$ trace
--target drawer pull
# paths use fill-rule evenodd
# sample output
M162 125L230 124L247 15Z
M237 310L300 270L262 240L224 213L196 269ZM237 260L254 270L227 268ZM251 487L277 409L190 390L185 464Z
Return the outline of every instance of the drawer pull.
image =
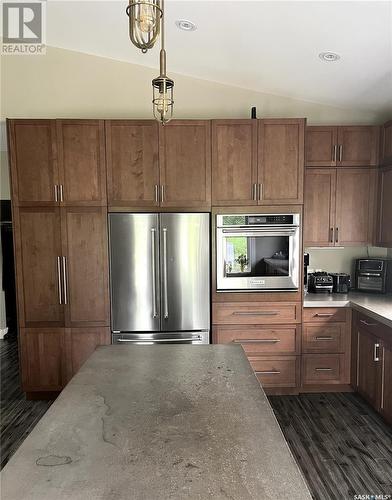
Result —
M317 313L316 312L315 317L329 317L333 316L333 313Z
M280 339L237 339L233 340L233 343L276 343L280 342Z
M369 323L365 320L360 320L361 323L367 326L378 326L377 324L373 323Z
M333 337L331 336L318 336L317 335L316 340L321 341L326 341L333 340Z
M282 372L278 371L270 371L266 370L268 371L255 371L256 374L279 374Z
M263 312L259 311L236 311L232 313L233 315L244 316L271 316L276 315L279 313L276 311L267 311Z
M317 371L323 371L321 372L328 371L332 371L332 368L329 368L322 367L314 369Z

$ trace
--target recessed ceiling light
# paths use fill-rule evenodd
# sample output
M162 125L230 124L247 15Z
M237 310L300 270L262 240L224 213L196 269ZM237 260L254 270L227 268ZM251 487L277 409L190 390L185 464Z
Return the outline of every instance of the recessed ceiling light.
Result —
M327 51L329 52L322 52L319 54L319 58L324 61L327 62L332 62L336 61L340 59L340 55L336 53Z
M180 19L182 20L177 20L175 23L178 28L185 31L195 31L197 28L197 26L192 22L188 20L186 20Z

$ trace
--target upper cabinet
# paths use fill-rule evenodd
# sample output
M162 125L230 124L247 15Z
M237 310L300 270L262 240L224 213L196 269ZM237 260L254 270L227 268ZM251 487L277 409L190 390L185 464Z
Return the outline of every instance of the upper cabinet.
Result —
M213 206L229 205L300 204L303 200L304 134L305 119L273 119L269 120L213 120L212 139L212 202Z
M217 206L232 205L257 205L258 188L257 163L257 120L247 119L243 120L212 120L212 203Z
M331 167L335 166L350 167L374 166L378 165L379 134L380 130L378 126L342 126L338 127L310 126L306 128L305 164L309 167Z
M57 151L60 181L59 186L59 198L61 204L81 206L86 205L106 205L106 182L104 120L56 120L57 132Z
M12 184L12 192L14 205L24 206L77 205L106 205L106 186L104 124L103 120L8 120Z
M158 126L158 122L151 120L111 120L105 122L106 132L107 173L108 201L109 206L147 207L159 205L158 191L159 187Z
M377 241L377 245L389 248L392 248L392 166L390 167L382 167L379 172L378 209Z
M15 204L24 205L54 205L58 199L57 187L59 183L58 168L56 158L56 132L55 121L51 120L7 120L12 184L12 196Z
M160 202L162 207L185 207L208 208L211 204L211 122L204 120L174 120L166 125L159 127L160 177Z
M260 120L258 124L258 177L259 189L258 204L299 204L303 202L304 164L304 141L305 119L272 119L268 120Z
M392 119L384 124L381 130L381 165L392 165Z

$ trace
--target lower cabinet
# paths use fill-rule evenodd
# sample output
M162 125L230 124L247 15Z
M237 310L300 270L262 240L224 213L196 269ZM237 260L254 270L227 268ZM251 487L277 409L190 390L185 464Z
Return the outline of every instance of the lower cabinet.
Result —
M390 333L391 337L391 341L382 340L382 363L381 386L381 394L380 411L386 420L392 423L392 329Z
M21 328L19 337L22 390L27 393L46 392L57 392L61 390L93 352L97 346L110 344L110 328Z

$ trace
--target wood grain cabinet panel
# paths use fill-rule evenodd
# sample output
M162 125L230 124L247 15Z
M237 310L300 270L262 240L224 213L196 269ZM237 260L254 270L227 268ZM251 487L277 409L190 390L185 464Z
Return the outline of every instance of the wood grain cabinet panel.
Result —
M60 209L55 207L21 207L14 211L15 217L15 239L18 300L19 322L21 327L48 326L64 326L64 312L63 307L60 303L60 293L58 259L61 254Z
M159 206L158 190L159 184L158 126L158 122L151 120L109 120L105 122L106 138L107 172L108 196L108 202L110 206L147 207L154 207Z
M213 206L257 205L257 120L212 120L212 202Z
M56 158L56 129L54 120L7 120L8 130L13 202L16 205L53 205L57 203L56 199L55 186L59 184L58 175L58 168Z
M306 130L305 157L305 165L311 167L331 167L336 166L337 156L337 127L317 126L308 126Z
M345 384L349 383L349 375L346 370L344 356L343 354L302 354L302 377L303 385L334 384Z
M377 241L378 246L384 246L382 247L392 248L392 166L390 167L384 167L380 169L379 176L378 203Z
M303 328L302 347L302 353L343 353L345 349L345 341L346 323L328 323L326 324L304 324Z
M61 204L78 206L89 205L106 205L106 176L104 124L103 120L56 120L58 151L58 160L61 186L60 198Z
M375 409L380 410L381 384L381 366L380 359L376 356L379 351L379 340L364 328L358 325L356 333L357 341L356 350L357 348L357 363L356 370L357 378L356 382L357 390Z
M268 357L256 356L250 356L249 359L251 365L254 370L257 377L264 388L293 388L297 387L299 370L297 366L299 357L294 356L283 356L279 357L273 356Z
M392 343L384 341L382 343L382 364L381 395L381 399L380 410L385 419L391 423L392 423ZM392 335L392 330L390 332Z
M214 324L230 324L255 325L276 324L301 323L301 303L258 303L213 303L213 320Z
M305 119L280 120L273 119L269 120L260 120L258 126L258 175L260 187L259 204L299 204L303 202L304 165L304 141Z
M160 203L162 207L192 207L209 208L211 204L211 126L210 121L202 120L174 120L164 126L159 126L160 171L160 182L161 186Z
M379 136L379 127L375 126L342 126L338 128L338 140L339 148L337 166L377 166L378 162Z
M304 241L306 246L334 246L335 216L336 175L336 169L307 169L305 176L304 227Z
M344 308L330 308L326 307L318 308L312 307L310 308L304 308L303 313L303 319L305 323L313 323L318 322L322 323L331 322L347 322L347 313L348 309Z
M42 391L60 391L64 385L65 375L64 342L64 328L22 328L19 335L20 349L21 379L22 390L27 392Z
M107 239L107 222L106 209L98 207L70 207L62 209L62 231L63 253L66 259L65 264L66 268L64 272L66 276L66 326L70 327L93 326L109 326L108 260Z
M381 164L387 166L392 166L392 119L391 121L386 122L382 128L381 143Z

